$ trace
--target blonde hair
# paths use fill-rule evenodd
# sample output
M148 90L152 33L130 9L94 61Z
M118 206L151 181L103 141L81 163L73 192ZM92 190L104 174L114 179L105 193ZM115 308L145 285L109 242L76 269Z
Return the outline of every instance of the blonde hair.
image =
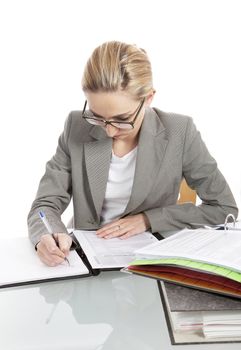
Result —
M136 46L116 41L111 41L102 44L94 50L86 64L82 80L82 85L83 91L100 92L115 92L119 90L125 91L137 99L141 99L148 96L154 90L153 88L151 64L145 51Z

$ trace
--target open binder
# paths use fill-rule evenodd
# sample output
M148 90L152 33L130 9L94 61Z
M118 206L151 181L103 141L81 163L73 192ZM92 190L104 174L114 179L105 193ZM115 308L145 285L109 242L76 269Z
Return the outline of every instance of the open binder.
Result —
M108 240L96 237L95 231L74 231L74 241L77 249L70 251L68 258L69 264L65 261L60 265L53 267L46 266L40 261L32 244L27 237L7 238L0 239L0 288L10 287L52 281L93 276L98 274L103 270L109 270L120 269L134 259L134 250L138 247L143 247L157 240L151 233L145 232L137 236L134 236L127 240L114 239Z
M224 230L202 229L191 230L185 229L164 240L158 242L138 250L135 253L136 259L128 266L127 271L140 275L154 278L190 287L204 290L234 297L241 298L241 231L232 229Z

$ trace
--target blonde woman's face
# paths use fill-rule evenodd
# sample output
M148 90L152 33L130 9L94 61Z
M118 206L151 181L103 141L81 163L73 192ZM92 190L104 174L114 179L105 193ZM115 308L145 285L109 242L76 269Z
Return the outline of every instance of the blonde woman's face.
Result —
M133 99L129 94L122 92L116 92L110 93L100 92L96 93L88 92L86 93L86 97L88 102L89 110L93 113L95 117L106 121L125 122L132 122L135 118L134 128L128 129L122 129L109 124L103 126L108 136L116 140L128 140L130 141L136 138L141 127L145 112L145 107L150 103L145 101L141 108L142 101ZM137 116L135 120L136 114Z

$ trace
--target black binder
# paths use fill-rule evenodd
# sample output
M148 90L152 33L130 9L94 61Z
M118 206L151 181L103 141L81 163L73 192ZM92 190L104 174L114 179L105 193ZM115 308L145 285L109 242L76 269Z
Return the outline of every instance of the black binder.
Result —
M61 264L55 267L50 267L43 264L38 257L34 248L28 237L6 238L0 239L0 288L5 288L33 284L54 281L94 276L98 275L102 271L107 271L120 270L124 265L103 267L97 268L91 264L90 258L72 232L71 234L73 241L68 259L70 265L65 261ZM131 259L133 259L134 253Z

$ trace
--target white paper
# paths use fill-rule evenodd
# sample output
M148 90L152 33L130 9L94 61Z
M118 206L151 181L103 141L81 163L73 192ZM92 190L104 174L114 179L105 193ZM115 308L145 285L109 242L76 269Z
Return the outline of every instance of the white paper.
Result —
M240 325L241 327L241 310L225 310L221 311L205 311L203 314L203 321L204 325Z
M134 260L134 251L139 248L152 244L154 242L159 241L151 233L147 232L142 233L131 237L127 239L114 238L108 239L101 238L96 235L96 231L85 231L76 230L74 233L87 257L93 269L94 268L119 268L123 267L127 265Z
M75 251L71 251L68 257L70 264L69 266L66 262L54 267L50 267L42 263L38 257L32 244L27 237L14 238L0 239L0 286L17 283L21 283L31 281L38 281L47 279L56 278L79 275L84 275L89 273L88 270L78 255Z
M170 312L170 309L169 312L174 331L177 332L192 332L194 333L202 331L203 335L208 339L215 338L226 338L241 337L241 314L240 310L214 311L210 312L206 311L201 312L194 312L190 311L186 312Z
M241 231L223 230L208 230L202 229L190 230L186 229L175 234L170 237L144 248L135 251L136 258L141 259L141 258L145 259L171 258L184 258L207 263L221 266L241 272Z
M203 326L202 312L170 312L171 318L173 325L174 330L177 331L193 331L202 330Z
M203 332L205 337L209 338L220 337L218 338L229 337L241 337L241 310L236 311L234 310L230 311L226 311L218 312L207 312L203 313Z

